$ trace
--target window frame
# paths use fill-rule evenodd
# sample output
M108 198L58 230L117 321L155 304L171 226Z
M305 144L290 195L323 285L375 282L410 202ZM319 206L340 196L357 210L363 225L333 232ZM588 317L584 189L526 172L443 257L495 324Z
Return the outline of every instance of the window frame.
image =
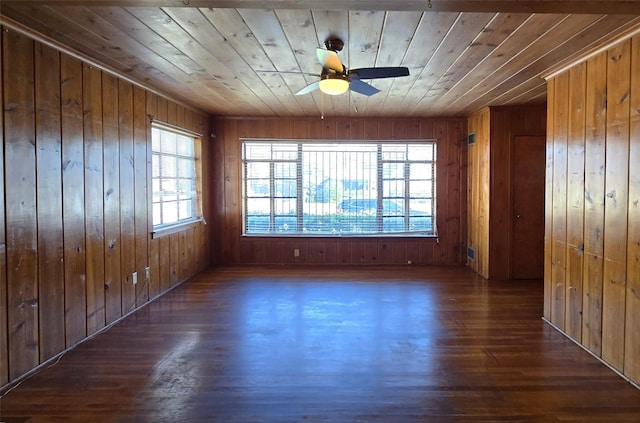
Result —
M423 238L438 238L438 232L436 219L437 205L437 183L436 179L437 171L437 139L375 140L344 140L322 139L285 139L240 137L241 170L241 201L242 237L286 237L311 238L360 237L365 238L370 237ZM431 177L432 183L431 203L432 201L431 215L424 215L431 218L432 231L395 231L383 232L382 226L378 225L379 232L339 232L334 234L327 232L306 232L302 231L303 219L303 200L297 201L304 196L302 184L302 166L297 166L297 183L296 210L295 216L297 223L296 232L278 232L271 228L269 232L257 232L247 233L247 184L245 148L245 143L253 143L272 144L298 144L298 159L292 160L302 164L302 145L307 144L367 144L378 147L377 166L379 168L376 183L381 185L382 179L382 167L385 162L380 155L381 145L388 145L431 144L433 149L433 156L430 162L432 169ZM389 196L382 193L381 187L378 194L378 208L383 206L384 201L390 201ZM276 215L273 206L274 195L268 197L271 202L270 215ZM272 158L268 160L261 160L270 162L272 167L277 160ZM411 212L407 211L404 217L408 221ZM403 161L407 164L412 161L407 158ZM378 212L378 220L382 220L382 215ZM408 194L402 200L410 200Z
M152 118L150 121L149 133L151 158L151 165L149 173L150 182L149 209L149 227L152 238L157 238L179 232L204 222L202 206L202 183L201 152L202 134L189 130L185 128ZM153 129L158 129L162 131L169 132L179 135L188 137L193 139L193 177L195 184L192 198L194 212L191 217L174 222L154 225L154 179L153 172L154 158L157 154L153 149Z

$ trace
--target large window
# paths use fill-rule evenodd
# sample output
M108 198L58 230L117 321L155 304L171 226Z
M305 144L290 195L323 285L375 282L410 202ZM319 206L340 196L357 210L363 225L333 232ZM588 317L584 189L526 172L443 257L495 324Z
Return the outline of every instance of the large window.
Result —
M243 191L244 235L352 235L397 234L435 235L435 169L436 141L404 142L352 142L282 141L244 139L242 143L243 153Z
M195 150L196 152L196 138L187 132L156 124L152 124L152 179L153 195L152 200L154 229L160 229L178 224L194 221L198 218L198 206Z

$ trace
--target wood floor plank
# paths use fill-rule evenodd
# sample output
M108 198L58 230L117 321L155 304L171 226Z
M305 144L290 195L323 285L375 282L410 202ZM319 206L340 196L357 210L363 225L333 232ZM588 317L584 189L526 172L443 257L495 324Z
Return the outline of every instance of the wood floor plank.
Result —
M311 267L300 269L245 267L211 269L193 278L62 357L60 361L27 380L3 397L0 418L4 421L231 422L380 422L595 421L636 422L640 412L640 392L540 318L543 304L543 285L538 281L486 281L466 268L405 266L401 267Z

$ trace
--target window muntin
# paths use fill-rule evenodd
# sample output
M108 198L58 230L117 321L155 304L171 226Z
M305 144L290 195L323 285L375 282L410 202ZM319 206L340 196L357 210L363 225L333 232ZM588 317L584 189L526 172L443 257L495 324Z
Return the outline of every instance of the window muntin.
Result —
M153 224L154 230L174 225L193 221L198 218L197 176L196 169L196 138L188 133L153 123L151 131L152 135L152 204Z
M404 142L333 142L288 140L284 141L243 139L242 144L243 176L243 234L248 235L351 235L397 234L435 235L435 190L436 142L431 140Z

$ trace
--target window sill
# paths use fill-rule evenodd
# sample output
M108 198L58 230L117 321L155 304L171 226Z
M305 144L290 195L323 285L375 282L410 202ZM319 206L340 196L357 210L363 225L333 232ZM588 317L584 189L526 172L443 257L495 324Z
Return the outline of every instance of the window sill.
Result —
M427 238L438 239L438 234L414 233L393 233L383 234L385 233L377 234L338 234L334 235L330 234L297 234L275 233L265 233L261 234L242 234L242 238L334 238L332 239L339 238Z
M199 226L200 224L204 224L204 219L200 218L195 219L171 225L161 226L163 227L154 228L151 233L152 239L156 239L192 228Z

